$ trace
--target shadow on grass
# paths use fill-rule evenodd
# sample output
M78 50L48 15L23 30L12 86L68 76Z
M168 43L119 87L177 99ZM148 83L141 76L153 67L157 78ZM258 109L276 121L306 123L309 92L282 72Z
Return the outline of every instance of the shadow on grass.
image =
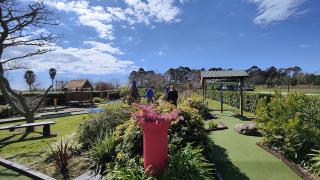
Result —
M231 116L234 116L232 117L239 119L243 121L251 121L255 118L245 117L247 116L242 116L239 114L235 114Z
M44 137L42 134L42 132L34 132L31 134L38 134L41 136L31 137L27 137L32 133L18 133L4 138L0 140L0 149L10 144L21 142L37 140L41 139L45 139L53 137L55 137L55 135L47 136ZM15 140L12 140L13 139Z
M215 164L217 171L222 175L223 179L230 180L249 180L249 177L246 176L246 174L242 173L239 168L234 165L229 158L228 154L226 149L214 144L212 144L213 152L213 160Z
M0 177L6 178L10 178L14 179L19 177L22 176L17 173L11 172L13 173L8 172L7 168L6 170L1 170L0 173Z

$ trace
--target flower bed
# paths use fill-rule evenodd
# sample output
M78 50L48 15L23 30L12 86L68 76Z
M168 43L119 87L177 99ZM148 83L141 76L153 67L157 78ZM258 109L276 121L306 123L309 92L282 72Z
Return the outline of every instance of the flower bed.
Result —
M88 159L88 163L92 172L102 175L107 179L166 179L171 178L182 179L212 179L214 175L213 165L211 159L212 154L210 149L211 145L205 131L203 118L199 111L189 105L186 100L181 103L177 107L160 100L153 105L143 105L139 104L131 105L121 105L113 104L108 107L105 112L99 113L88 118L80 127L76 136L77 138L76 147L69 150L77 154L74 156L80 156ZM161 161L163 163L157 166L160 170L149 171L150 167L155 166L155 161ZM57 162L54 164L63 164ZM57 170L62 167L56 167ZM114 108L112 106L120 106Z

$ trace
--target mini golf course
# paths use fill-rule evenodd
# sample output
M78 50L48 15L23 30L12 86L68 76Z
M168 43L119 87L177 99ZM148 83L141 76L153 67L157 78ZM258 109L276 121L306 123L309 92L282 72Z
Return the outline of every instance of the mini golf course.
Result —
M216 167L219 172L225 180L242 180L246 179L257 180L296 180L301 179L291 169L280 160L275 157L256 145L257 142L261 141L261 137L257 137L241 135L234 131L234 125L241 123L248 123L252 121L244 121L234 117L230 111L227 111L222 114L218 111L214 111L213 114L217 117L216 121L220 121L228 127L229 129L218 131L214 131L209 134L209 137L214 141L214 155Z

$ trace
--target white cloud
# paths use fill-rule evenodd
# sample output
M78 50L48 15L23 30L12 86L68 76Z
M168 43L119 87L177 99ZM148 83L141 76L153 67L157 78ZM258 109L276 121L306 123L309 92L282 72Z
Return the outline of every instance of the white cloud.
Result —
M257 5L259 11L257 17L254 18L254 23L260 25L267 25L274 22L286 20L287 19L291 16L302 14L302 13L306 11L299 11L299 6L303 4L306 0L248 0L248 2L253 3Z
M145 1L139 0L126 0L124 1L128 4L131 9L126 9L127 13L134 16L137 22L144 22L148 25L152 19L155 18L155 21L160 22L167 22L167 23L180 21L177 17L181 12L181 11L178 7L174 5L175 0L149 0Z
M89 1L85 0L79 1L71 1L59 0L57 1L48 1L47 3L53 7L61 11L70 12L77 14L80 25L88 26L93 28L99 33L99 37L112 40L114 39L114 33L113 22L117 22L122 21L126 22L130 25L137 23L142 23L149 24L152 22L166 22L164 23L179 22L178 16L181 11L178 7L174 5L175 0L149 0L145 1L139 0L124 0L127 7L123 8L119 7L113 7L91 6L90 5Z
M135 68L133 62L129 60L120 60L115 57L106 51L110 51L109 47L100 44L96 42L86 42L90 45L94 45L93 48L88 49L80 48L72 48L74 47L63 48L56 45L50 47L56 50L45 54L31 57L24 60L20 60L19 62L26 62L28 67L37 72L42 72L47 70L52 67L56 68L60 73L66 73L89 74L100 75L114 73L126 74ZM19 46L12 48L8 48L4 55L4 59L24 54L30 52L35 51L38 47L28 46ZM111 51L117 51L115 48Z
M157 54L160 56L163 55L163 51L159 51Z
M112 54L123 54L123 53L119 48L115 48L113 47L109 44L93 41L84 41L84 45L88 45L87 46L91 47L91 49L100 51L101 52L106 52Z
M61 11L77 13L79 22L82 25L88 26L93 28L99 33L99 37L112 40L113 39L114 39L113 31L113 27L111 23L109 22L112 22L114 18L112 14L106 12L103 7L99 6L95 6L91 7L89 4L89 1L72 1L66 2L62 1L56 2L48 1L47 3L52 6Z

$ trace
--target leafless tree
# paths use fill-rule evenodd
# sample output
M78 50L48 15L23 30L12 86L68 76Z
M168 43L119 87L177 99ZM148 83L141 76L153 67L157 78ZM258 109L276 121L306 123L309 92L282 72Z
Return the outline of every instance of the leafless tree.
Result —
M34 113L40 106L45 99L45 97L52 87L52 85L48 88L40 101L35 103L33 107L28 106L24 97L12 89L9 82L4 75L5 71L14 70L22 67L15 61L30 57L46 53L53 50L50 47L56 37L52 33L45 31L46 32L37 31L45 28L49 26L58 25L56 14L50 11L42 1L30 1L8 0L0 0L0 89L2 94L11 107L18 113L22 115L26 118L27 123L31 123L34 122ZM9 48L20 47L18 46L26 47L30 46L35 47L35 51L13 57L3 57L3 53ZM27 132L32 132L34 128L27 128Z

